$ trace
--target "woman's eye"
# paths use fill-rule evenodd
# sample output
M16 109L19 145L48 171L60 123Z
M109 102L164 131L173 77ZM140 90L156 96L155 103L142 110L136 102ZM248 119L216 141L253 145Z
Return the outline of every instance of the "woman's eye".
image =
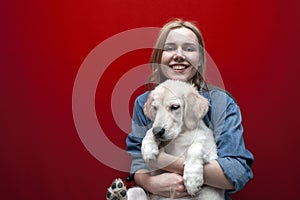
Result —
M173 111L174 110L178 110L180 107L180 105L174 104L175 105L171 105L170 109Z
M186 47L186 49L184 50L191 52L195 51L196 49L193 47Z
M174 51L175 49L175 47L171 46L165 46L164 49L164 51Z

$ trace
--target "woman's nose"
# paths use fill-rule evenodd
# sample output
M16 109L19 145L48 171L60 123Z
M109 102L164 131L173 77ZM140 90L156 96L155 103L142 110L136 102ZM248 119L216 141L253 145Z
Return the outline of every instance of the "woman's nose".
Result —
M173 56L173 59L176 61L182 61L186 59L184 55L183 54L182 50L179 48L179 50L178 48Z

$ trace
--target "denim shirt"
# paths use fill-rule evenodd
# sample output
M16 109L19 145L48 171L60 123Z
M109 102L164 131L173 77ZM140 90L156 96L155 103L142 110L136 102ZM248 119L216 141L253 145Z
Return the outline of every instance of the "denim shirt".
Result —
M239 107L230 94L218 88L213 87L207 91L200 91L200 94L207 98L210 104L209 106L209 110L204 119L205 124L213 130L218 152L218 157L217 161L223 170L225 175L236 189L225 192L226 199L230 199L230 193L231 193L241 190L253 176L251 166L254 161L254 158L250 151L246 149L243 137L243 128L241 122L242 121ZM133 177L135 172L141 169L149 169L147 165L144 161L141 155L141 143L148 129L152 126L152 122L144 115L143 108L149 94L149 92L145 92L145 93L137 97L134 104L134 108L132 120L132 131L128 136L126 140L127 148L127 152L132 156L131 173L131 177Z

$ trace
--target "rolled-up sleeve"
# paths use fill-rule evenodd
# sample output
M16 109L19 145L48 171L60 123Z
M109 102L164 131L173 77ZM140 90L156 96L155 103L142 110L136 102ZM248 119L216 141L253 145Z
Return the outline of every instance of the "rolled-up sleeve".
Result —
M244 142L243 133L242 119L240 109L236 102L227 94L223 93L224 94L215 94L215 98L214 103L212 106L212 115L211 120L216 141L218 150L218 158L217 160L223 170L225 175L233 185L236 188L233 190L228 192L232 193L241 190L246 184L249 180L253 178L253 175L251 167L254 161L254 158L250 151L247 149Z

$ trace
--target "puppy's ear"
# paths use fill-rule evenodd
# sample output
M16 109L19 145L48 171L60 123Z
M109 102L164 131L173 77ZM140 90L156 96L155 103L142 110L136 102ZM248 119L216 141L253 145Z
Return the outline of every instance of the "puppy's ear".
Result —
M152 92L150 92L150 93L147 100L144 105L144 113L146 116L147 117L152 121L154 120L153 112L151 108L152 100Z
M188 94L185 99L184 122L187 127L187 128L192 129L196 128L199 121L201 119L205 116L208 111L209 105L208 100L199 94L198 91L193 91L193 92Z

